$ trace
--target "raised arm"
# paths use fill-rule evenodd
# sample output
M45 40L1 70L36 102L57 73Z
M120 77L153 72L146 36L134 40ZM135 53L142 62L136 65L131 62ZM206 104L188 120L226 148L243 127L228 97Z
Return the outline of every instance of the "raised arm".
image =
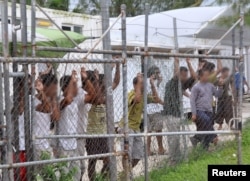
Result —
M153 98L153 102L156 103L163 104L163 102L160 98L157 91L156 87L154 83L154 76L153 74L150 78L150 84Z
M188 68L190 72L190 74L193 79L197 79L197 75L193 68L192 64L191 63L190 58L187 58L186 60Z
M173 77L178 76L179 72L179 58L175 57L174 60L174 72Z
M220 74L220 73L222 69L222 63L220 59L218 59L217 62L217 68L216 73L217 75Z
M60 110L59 105L55 97L53 101L52 99L52 107L51 120L54 121L59 121L60 117Z
M135 103L140 103L142 101L143 97L142 91L143 85L143 78L142 74L138 74L137 77L137 84L135 86L135 95L133 101Z
M88 77L85 67L82 67L81 70L81 78L83 83L83 81L85 82L85 86L83 88L87 93L84 100L85 103L93 103L96 96L95 88L94 87L90 80L89 81Z
M112 88L113 90L117 88L116 87L119 85L120 81L120 64L118 63L116 63L116 70L113 82Z
M36 111L47 113L50 113L51 111L51 105L49 101L44 92L44 87L40 79L37 79L35 82L35 88L37 91L38 92L37 97L41 102L42 103L36 106Z
M60 106L60 110L62 110L72 102L74 97L73 92L75 82L76 84L77 82L77 74L75 70L73 70L72 73L71 78L66 90L64 90L64 97L62 101L61 99Z

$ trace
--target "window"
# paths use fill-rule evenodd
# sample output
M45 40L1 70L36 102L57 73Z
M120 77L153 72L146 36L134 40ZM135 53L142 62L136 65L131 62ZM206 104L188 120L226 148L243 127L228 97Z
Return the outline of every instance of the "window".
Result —
M74 28L73 26L74 32L81 34L82 34L82 27L78 26L74 26Z
M62 29L62 30L67 31L71 31L71 27L69 26L64 26L63 24Z

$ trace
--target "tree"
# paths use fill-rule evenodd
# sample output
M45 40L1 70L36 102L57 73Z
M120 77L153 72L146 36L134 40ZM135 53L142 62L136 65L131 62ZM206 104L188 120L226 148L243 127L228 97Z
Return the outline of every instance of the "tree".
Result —
M203 0L181 0L175 1L177 0L149 0L147 1L149 4L151 9L151 13L154 13L169 10L171 9L182 8L194 5L199 6L202 1ZM120 13L120 8L121 4L126 4L127 8L127 16L129 17L139 15L144 13L144 10L145 0L109 0L111 1L110 10L110 16L118 16ZM101 0L90 0L90 2L94 4L98 14L100 11L100 5L99 1Z
M245 24L249 26L250 24L250 10L249 5L250 7L250 1L248 0L217 0L218 4L223 5L221 4L227 5L231 5L231 6L233 10L233 14L230 16L224 17L219 19L218 23L225 26L230 26L235 22L238 20L240 12L241 7L245 14L244 19L245 17Z

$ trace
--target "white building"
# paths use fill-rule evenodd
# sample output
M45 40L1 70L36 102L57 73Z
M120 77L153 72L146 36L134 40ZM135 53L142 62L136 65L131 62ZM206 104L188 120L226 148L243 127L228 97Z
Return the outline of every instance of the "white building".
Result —
M86 37L99 37L101 34L101 17L99 16L94 16L69 12L44 8L43 8L46 12L56 23L58 25L64 30L69 31L73 31L82 34ZM52 29L57 29L55 25L37 8L36 11L36 21L37 27L40 27ZM31 28L31 6L27 6L27 26ZM17 16L17 24L20 24L21 17L20 14L20 4L17 4L16 12ZM9 3L8 8L8 13L9 19L8 21L11 25L11 3Z

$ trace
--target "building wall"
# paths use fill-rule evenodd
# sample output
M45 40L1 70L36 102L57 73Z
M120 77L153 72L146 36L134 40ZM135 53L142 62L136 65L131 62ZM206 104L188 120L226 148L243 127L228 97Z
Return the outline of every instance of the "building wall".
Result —
M99 16L94 16L88 15L69 12L62 11L44 8L44 9L49 16L62 28L62 26L69 27L71 28L71 31L74 31L74 26L76 30L82 29L82 31L75 31L79 33L79 32L85 36L100 36L101 34L101 17ZM52 29L57 29L40 10L36 9L36 19L37 27L42 27ZM31 7L27 5L27 26L31 28ZM20 24L21 17L20 14L20 6L21 5L17 4L16 12L17 16L17 24ZM9 3L8 11L9 21L11 24L11 3Z

